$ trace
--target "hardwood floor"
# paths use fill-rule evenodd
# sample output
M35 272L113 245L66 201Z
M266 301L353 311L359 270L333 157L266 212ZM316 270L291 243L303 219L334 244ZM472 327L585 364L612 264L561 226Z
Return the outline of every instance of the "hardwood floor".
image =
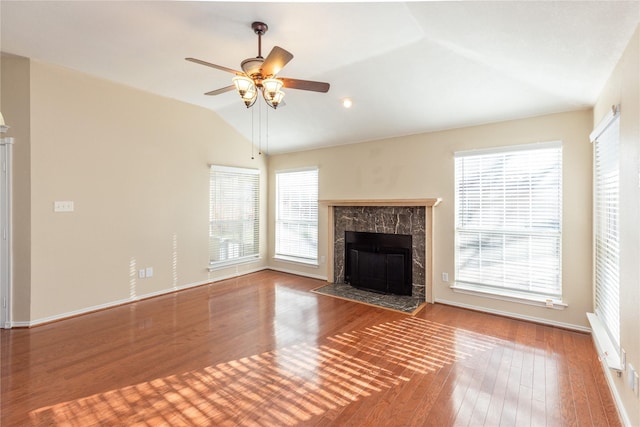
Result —
M621 425L589 335L440 305L429 305L413 316L312 293L323 281L269 271L265 271L29 329L1 330L1 425L138 426L429 426Z

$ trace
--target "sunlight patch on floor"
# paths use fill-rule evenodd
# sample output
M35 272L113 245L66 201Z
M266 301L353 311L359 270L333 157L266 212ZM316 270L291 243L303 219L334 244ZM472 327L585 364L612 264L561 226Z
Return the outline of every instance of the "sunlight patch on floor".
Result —
M376 393L382 392L410 380L411 375L432 373L443 366L496 346L500 340L416 318L408 318L330 337L325 345L300 344L203 368L198 370L174 375L39 409L31 413L31 420L38 425L76 425L81 426L120 423L128 425L233 425L244 424L292 426Z

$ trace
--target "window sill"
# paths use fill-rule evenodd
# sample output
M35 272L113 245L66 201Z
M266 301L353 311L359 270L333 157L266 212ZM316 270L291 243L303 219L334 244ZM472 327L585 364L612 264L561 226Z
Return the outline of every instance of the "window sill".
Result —
M599 359L605 363L607 367L617 372L619 376L624 369L621 359L619 349L611 340L604 326L600 321L597 315L593 313L587 313L588 320L592 329L592 336L596 344Z
M272 258L275 260L289 263L296 264L314 268L318 268L318 264L317 260L311 260L300 258L288 256L280 255L276 255Z
M459 293L483 297L518 303L548 308L551 309L562 310L569 306L565 303L556 299L548 299L542 296L527 295L516 292L504 291L490 291L486 289L474 287L466 285L455 284L450 286L450 287L454 292Z

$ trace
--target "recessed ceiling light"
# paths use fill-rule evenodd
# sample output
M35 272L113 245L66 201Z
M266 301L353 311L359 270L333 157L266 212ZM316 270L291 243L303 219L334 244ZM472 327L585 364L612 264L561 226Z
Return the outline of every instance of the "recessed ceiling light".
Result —
M352 98L344 98L342 101L342 103L345 108L349 108L351 107L353 103L351 99Z

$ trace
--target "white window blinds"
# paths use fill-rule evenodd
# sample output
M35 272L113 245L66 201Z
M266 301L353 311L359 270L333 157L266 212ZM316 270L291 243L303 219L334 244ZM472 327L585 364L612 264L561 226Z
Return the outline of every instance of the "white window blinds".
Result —
M210 169L210 223L209 234L210 266L215 267L245 261L259 256L259 170L212 165Z
M620 324L619 315L619 169L619 139L620 135L619 116L617 114L609 119L606 126L595 139L594 144L594 230L595 270L594 274L595 282L595 313L604 325L615 345L619 345Z
M287 171L276 172L276 230L275 234L276 240L276 257L290 258L304 262L317 263L318 223L318 168L305 170Z
M562 295L561 282L561 252L562 148L560 142L507 147L498 149L455 153L455 207L456 217L455 270L457 286L483 292L516 294L528 298L560 300Z

